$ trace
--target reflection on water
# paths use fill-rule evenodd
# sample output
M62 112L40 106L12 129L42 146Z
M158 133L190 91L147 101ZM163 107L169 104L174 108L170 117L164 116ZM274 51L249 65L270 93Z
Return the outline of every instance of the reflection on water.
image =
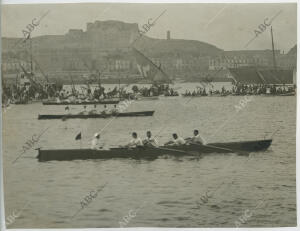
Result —
M185 137L189 136L194 128L198 128L203 137L209 142L223 142L269 138L277 130L271 148L267 152L253 153L249 158L232 154L214 154L198 158L185 157L177 158L165 156L154 161L122 159L77 161L55 161L40 163L35 159L37 152L34 148L40 147L49 148L73 148L88 147L93 134L108 124L108 119L68 120L64 122L60 120L37 120L37 114L64 112L64 106L43 106L39 103L27 105L17 105L5 112L3 122L5 204L6 214L11 214L28 204L10 228L46 228L119 227L119 222L132 210L140 208L138 212L125 227L235 227L235 221L248 209L252 211L252 215L242 227L255 227L296 226L296 182L295 145L296 97L270 97L256 96L241 110L237 112L234 107L243 97L227 97L207 97L190 99L179 97L169 97L154 101L138 101L131 104L127 111L155 110L154 117L126 118L118 118L112 121L101 134L102 142L111 147L128 142L132 131L137 131L143 138L147 130L158 136L160 144L169 140L174 131ZM35 134L39 134L48 127L50 127L33 148L27 151L13 164L14 159L22 152L22 147L27 140ZM80 201L91 191L103 186L107 182L106 186L88 206L73 218L72 217L80 208ZM82 131L83 141L75 141L75 135ZM210 196L205 204L201 199L208 191ZM263 206L254 209L258 201L264 199ZM83 106L72 106L74 111L81 110Z

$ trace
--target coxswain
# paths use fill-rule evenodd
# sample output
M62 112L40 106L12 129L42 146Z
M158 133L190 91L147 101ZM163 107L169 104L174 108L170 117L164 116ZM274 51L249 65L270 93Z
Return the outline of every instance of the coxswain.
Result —
M173 140L170 141L165 144L166 145L175 146L182 145L186 144L186 141L181 137L180 137L175 133L172 134Z
M153 146L158 147L159 145L157 140L153 137L152 138L152 134L151 131L147 131L146 136L147 137L143 140L143 144L147 146Z
M99 146L100 134L99 133L95 133L94 136L93 140L91 142L91 149L95 149L93 150L99 149L99 148L98 144Z
M135 132L132 133L132 138L133 138L127 146L128 147L138 147L143 146L143 143L141 139L139 138L138 137L137 133Z
M196 128L193 132L193 136L189 138L188 138L185 140L191 143L205 144L205 142L200 135L198 130Z

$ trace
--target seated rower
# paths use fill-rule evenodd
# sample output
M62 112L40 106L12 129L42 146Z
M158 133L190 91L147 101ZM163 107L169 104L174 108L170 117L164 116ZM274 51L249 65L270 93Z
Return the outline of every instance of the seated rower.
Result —
M132 133L132 138L133 138L127 146L128 147L133 147L131 148L139 147L143 146L143 143L141 139L139 138L138 137L137 133L135 132Z
M143 140L143 144L147 146L151 146L158 147L159 145L156 139L152 137L152 135L151 131L147 131L146 136L147 137Z
M113 114L117 114L119 111L116 105L115 104L113 109L111 109L110 113Z
M104 110L100 113L104 114L107 114L108 113L108 109L106 103L104 106Z
M99 133L95 133L94 137L91 143L91 149L92 149L96 150L100 148L99 146L100 134Z
M188 141L190 143L191 143L205 144L205 142L200 135L198 130L195 129L193 132L193 137L190 137L185 140Z
M83 115L81 114L87 114L87 106L85 105L82 107L85 109L77 114Z
M172 133L173 140L169 141L170 142L165 143L165 145L174 146L182 145L186 144L186 142L182 137L178 137L178 136L175 132L173 135Z
M90 109L89 114L97 114L96 105L95 103L94 107L95 108L91 110Z

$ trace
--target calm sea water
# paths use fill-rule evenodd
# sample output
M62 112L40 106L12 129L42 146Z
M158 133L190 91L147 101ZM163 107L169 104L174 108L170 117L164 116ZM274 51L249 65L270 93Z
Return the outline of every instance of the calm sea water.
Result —
M296 226L296 97L273 97L255 96L238 113L234 107L244 97L220 97L187 98L179 97L162 98L155 101L136 101L131 104L127 111L156 110L153 117L107 119L70 120L64 122L60 120L37 120L37 115L44 113L64 113L64 106L43 106L39 103L27 105L15 105L5 111L3 121L4 129L3 134L5 211L7 216L19 212L19 216L8 228L75 228L120 227L120 221L126 227L234 227L240 216L245 218L245 213L249 215L240 227L261 227ZM271 148L265 152L254 153L247 157L230 154L211 154L199 159L189 157L175 158L165 156L153 161L122 159L74 161L55 161L40 163L36 160L37 151L33 148L73 148L88 147L93 134L102 129L101 140L108 146L124 144L130 140L130 133L135 130L143 137L149 128L158 137L160 143L168 141L171 133L176 132L184 137L189 136L194 128L198 128L207 142L226 142L270 138L275 131ZM34 147L24 153L16 162L12 163L22 152L22 147L34 134L39 135L45 128L49 128L41 137ZM92 191L104 185L105 186L90 203L87 207L81 210L80 202ZM81 142L74 139L78 132L82 132L83 139ZM83 106L71 106L71 111L81 111ZM125 224L123 218L132 214ZM202 201L207 193L210 197Z

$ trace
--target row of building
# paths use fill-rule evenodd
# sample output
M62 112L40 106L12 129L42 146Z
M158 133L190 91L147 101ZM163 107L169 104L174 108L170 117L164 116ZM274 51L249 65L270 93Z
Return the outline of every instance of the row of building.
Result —
M272 51L268 50L263 51L251 51L251 56L249 51L225 51L221 54L215 57L173 57L153 58L149 57L157 66L161 66L165 70L172 73L174 71L179 72L193 72L211 70L215 70L231 68L236 68L248 66L252 66L269 67L273 65ZM65 53L57 56L44 52L41 54L33 55L39 57L37 61L46 72L50 72L59 70L64 71L83 71L89 69L105 70L113 72L118 71L122 72L127 71L130 73L136 73L136 59L130 54L126 57L117 57L101 56L91 59L86 56L81 57L75 54L67 57ZM6 57L4 53L2 64L2 69L4 73L14 73L20 71L20 64L24 67L28 69L30 68L30 60L26 59L22 60L18 58ZM292 69L296 67L296 56L289 56L276 51L276 66L283 68L290 68ZM35 60L34 59L33 64L34 71L37 67Z
M249 66L266 67L271 67L275 66L286 69L291 69L295 68L297 63L296 60L296 54L286 54L282 53L278 50L274 50L275 60L275 64L274 63L273 54L273 50L243 50L241 51L224 51L219 56L213 57L209 59L209 70L215 70L231 68L236 68Z

